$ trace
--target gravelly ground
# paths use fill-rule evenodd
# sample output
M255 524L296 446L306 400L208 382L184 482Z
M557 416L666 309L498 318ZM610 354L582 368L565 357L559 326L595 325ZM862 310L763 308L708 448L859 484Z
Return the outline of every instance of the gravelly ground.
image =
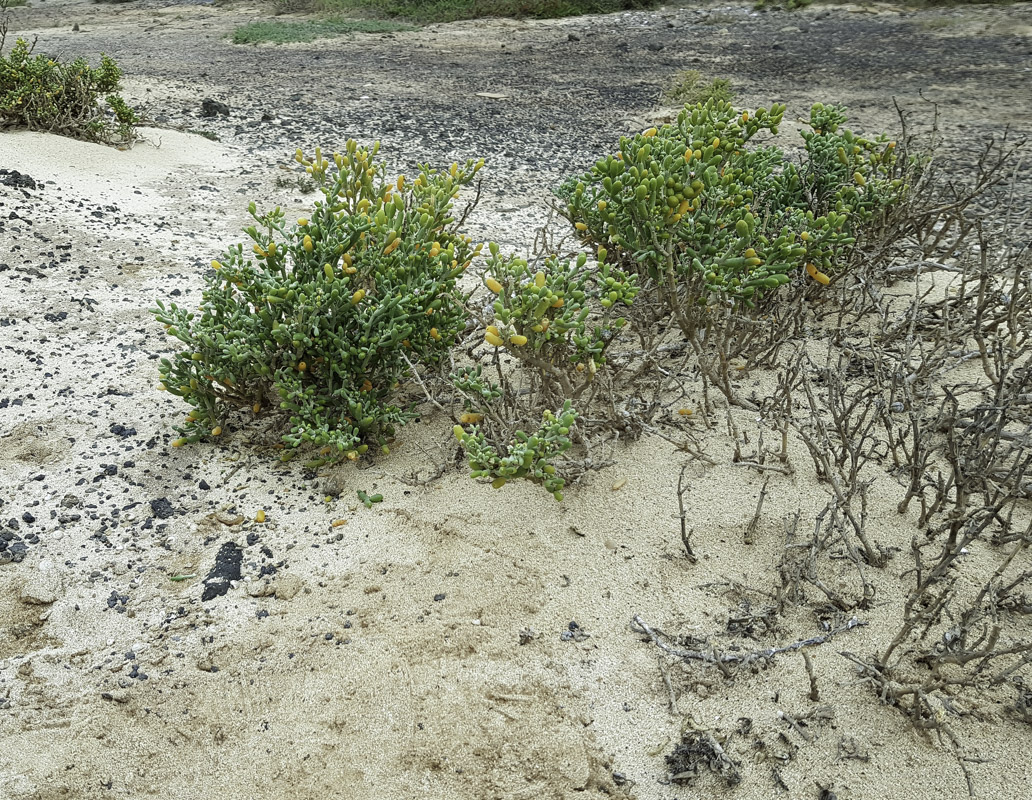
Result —
M197 298L202 270L237 234L248 198L300 212L311 198L280 184L295 148L377 138L395 168L484 156L490 165L470 233L514 248L529 248L555 182L610 150L615 138L669 112L656 106L672 72L689 68L729 77L743 106L785 101L796 116L816 100L845 102L860 129L893 125L892 97L913 110L938 102L948 162L962 164L1006 124L1027 135L1028 80L1032 70L1032 6L909 12L891 8L817 7L792 15L713 5L547 22L485 21L279 47L232 47L225 38L235 25L267 15L260 7L140 1L111 6L75 0L42 0L15 13L10 35L39 34L38 50L62 56L108 52L124 67L127 95L161 126L215 132L221 141L159 128L129 153L0 133L0 165L53 181L32 189L0 185L0 501L0 729L0 797L314 797L569 798L630 792L640 798L692 796L664 783L664 759L685 718L727 732L741 716L755 720L754 738L735 740L746 778L738 796L757 800L775 792L770 763L753 755L755 740L779 747L777 709L802 706L808 684L801 665L788 660L731 688L718 682L681 687L682 716L671 716L653 652L626 628L632 612L675 630L720 629L729 599L708 584L728 578L765 585L781 541L772 521L755 549L743 552L739 533L754 509L758 481L731 467L728 442L713 438L709 452L721 462L693 486L692 519L707 557L691 572L678 554L670 450L647 440L619 453L618 466L571 492L558 510L527 486L493 494L453 472L428 487L403 482L410 471L426 476L446 452L449 423L434 418L408 428L391 457L362 471L341 472L341 499L325 504L326 485L298 467L270 464L243 433L219 448L170 449L177 403L155 391L154 361L169 346L144 310L157 297ZM809 744L794 738L779 773L795 797L816 796L815 780L846 798L959 796L964 783L953 756L913 735L896 715L878 707L835 651L814 649L817 672L837 693L838 719ZM990 710L963 723L964 741L993 761L971 766L984 797L998 797L1031 779L1019 745L1026 732ZM771 519L817 499L801 476L771 485ZM885 600L847 646L858 653L875 647L896 590L887 582ZM898 531L893 480L884 480L884 512L871 524L888 540ZM382 490L386 501L373 512L354 505L355 488ZM836 757L845 736L876 757L869 763ZM800 612L781 636L810 635L816 621ZM228 104L229 117L202 118L204 97ZM591 637L572 638L571 620ZM251 522L260 507L270 522Z

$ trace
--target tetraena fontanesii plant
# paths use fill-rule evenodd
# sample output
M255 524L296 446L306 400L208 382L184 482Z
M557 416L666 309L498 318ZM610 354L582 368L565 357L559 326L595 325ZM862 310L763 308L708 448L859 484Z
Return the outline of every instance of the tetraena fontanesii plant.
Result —
M140 120L137 114L117 93L122 74L115 61L106 55L101 55L99 67L91 67L85 59L79 58L67 62L42 54L33 55L31 45L19 38L6 56L0 54L0 127L25 127L31 130L47 131L85 140L113 144L130 144L136 137L135 127ZM100 102L103 97L111 111L110 117Z
M316 449L313 466L344 457L355 460L372 445L384 447L412 412L398 404L398 387L414 368L438 363L465 325L464 299L455 282L481 249L455 230L452 202L483 166L483 160L437 172L423 165L415 179L388 179L385 164L374 162L379 144L367 149L350 140L343 151L326 160L318 148L313 159L296 154L323 194L308 217L288 225L280 208L261 214L252 201L249 209L255 224L245 229L251 243L231 246L209 272L198 312L159 302L152 313L185 348L160 362L162 386L191 405L176 446L220 435L236 409L257 415L269 412L283 415L285 459L304 444Z
M905 197L907 185L894 153L895 144L882 135L871 141L840 127L846 116L837 106L815 105L811 111L810 131L803 134L805 153L801 165L792 164L778 148L748 146L759 132L777 134L786 106L739 111L726 102L713 100L681 110L675 123L620 139L618 152L598 161L587 173L566 181L556 192L566 205L564 211L586 243L610 248L615 264L647 277L683 328L692 317L684 310L712 302L729 301L751 307L805 270L813 280L827 285L843 250L855 243L859 235Z

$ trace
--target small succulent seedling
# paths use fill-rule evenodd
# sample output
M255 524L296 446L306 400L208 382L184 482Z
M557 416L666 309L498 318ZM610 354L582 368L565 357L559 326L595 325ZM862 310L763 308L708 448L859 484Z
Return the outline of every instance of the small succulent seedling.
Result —
M570 430L577 420L577 412L567 400L558 412L544 411L540 428L530 435L519 429L515 432L511 441L500 450L488 443L482 431L475 424L468 430L462 425L454 425L454 434L466 452L473 479L490 478L494 489L499 489L512 479L523 478L543 485L558 501L562 501L565 479L558 474L554 461L571 447Z

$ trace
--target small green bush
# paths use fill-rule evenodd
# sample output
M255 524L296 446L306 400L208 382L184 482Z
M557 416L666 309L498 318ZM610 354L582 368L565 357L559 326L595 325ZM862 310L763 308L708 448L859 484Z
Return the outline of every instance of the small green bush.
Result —
M882 135L870 141L841 127L846 118L841 108L816 104L811 111L810 130L802 134L805 150L800 164L791 163L778 148L748 146L759 132L777 133L785 106L739 112L726 102L713 100L681 111L675 124L621 139L618 153L598 161L587 173L565 182L556 192L566 205L565 212L587 244L609 247L616 264L647 279L682 327L694 325L691 309L708 303L732 301L750 307L804 271L819 283L827 284L846 252L866 230L885 224L888 214L904 200L908 186L895 154L895 144Z
M461 187L471 183L484 161L435 172L425 165L414 180L387 180L385 165L373 163L379 144L367 149L351 141L328 162L318 149L312 160L296 155L323 193L310 217L288 226L280 208L260 215L253 202L249 208L256 224L246 229L251 243L231 246L208 274L200 308L196 313L161 301L152 312L186 348L159 363L162 386L192 406L175 446L221 435L234 409L250 414L279 413L285 460L304 444L318 449L311 466L345 457L355 460L373 444L385 448L397 428L411 418L412 411L399 405L399 385L417 366L437 364L466 325L465 299L455 282L481 249L454 230L453 201Z
M0 55L0 127L24 127L31 130L52 132L84 140L115 144L131 143L135 138L135 127L140 118L117 93L122 73L112 58L102 54L99 67L93 69L82 57L66 64L42 54L34 56L26 40L18 39L8 56ZM110 115L99 105L103 97L110 110Z
M313 19L300 21L266 21L250 23L235 29L231 37L232 44L240 44L310 42L315 39L355 33L383 33L416 30L413 26L388 21L333 19Z
M733 97L730 81L722 78L708 79L695 69L678 73L675 77L671 85L664 93L664 100L679 106L694 105L712 100L727 102L731 102Z

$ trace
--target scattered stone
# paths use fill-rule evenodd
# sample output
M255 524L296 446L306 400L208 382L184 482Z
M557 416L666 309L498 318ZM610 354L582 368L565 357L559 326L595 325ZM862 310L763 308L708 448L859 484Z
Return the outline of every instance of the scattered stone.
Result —
M591 637L590 634L583 630L576 621L571 621L568 625L568 629L560 634L561 641L568 641L581 642Z
M532 628L526 627L519 632L519 645L527 645L538 637L538 633Z
M130 698L130 692L119 689L102 692L101 697L106 700L112 701L118 703L123 704L128 702Z
M228 105L206 97L202 102L202 116L207 117L215 117L220 115L228 117L230 113Z
M159 519L167 519L173 516L175 512L173 507L167 498L160 498L150 501L150 504L153 516Z
M37 189L37 182L28 175L19 172L15 170L0 169L0 183L14 188L33 189Z
M291 600L300 592L303 587L303 582L297 575L283 575L274 582L275 592L275 598L282 600Z
M266 580L261 581L252 581L247 584L247 593L250 597L259 598L272 596L276 594L277 588L272 581Z
M205 602L226 594L230 590L232 581L240 581L242 577L241 570L243 551L241 547L234 542L230 541L223 544L216 555L213 568L204 581L205 586L201 599Z

